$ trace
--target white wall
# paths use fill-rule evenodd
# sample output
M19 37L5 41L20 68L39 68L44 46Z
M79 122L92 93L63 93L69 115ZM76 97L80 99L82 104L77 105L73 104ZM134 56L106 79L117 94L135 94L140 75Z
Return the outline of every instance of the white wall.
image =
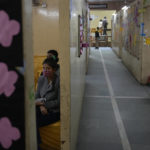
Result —
M70 8L69 6L70 0L60 0L59 3L59 42L60 56L60 80L61 80L60 84L61 102L61 150L70 150L70 109L70 68Z
M47 7L46 8L42 8L42 6L33 6L32 8L33 18L32 16L33 28L33 40L34 56L45 56L48 50L52 49L56 49L58 52L59 54L59 0L45 0Z
M86 66L86 48L84 48L83 53L79 58L78 55L78 15L81 15L82 17L82 13L83 11L84 15L86 14L87 6L84 0L71 0L70 8L71 8L70 30L70 40L71 38L70 45L71 45L70 52L71 71L71 150L75 150L77 140L80 117L82 107L82 103L84 91L85 78Z
M26 67L25 70L25 125L26 133L25 131L26 141L26 150L37 150L36 135L36 128L35 113L35 109L34 96L28 96L31 95L29 94L34 95L34 85L33 80L34 82L33 75L33 58L32 35L32 1L30 0L24 0L22 1L23 11L23 36L23 42L24 48L23 46L24 52L24 59Z

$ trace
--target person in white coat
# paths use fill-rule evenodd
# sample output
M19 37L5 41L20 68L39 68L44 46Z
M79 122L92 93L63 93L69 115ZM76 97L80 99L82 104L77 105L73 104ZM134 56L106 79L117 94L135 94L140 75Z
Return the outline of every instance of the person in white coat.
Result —
M104 20L100 19L99 24L99 31L100 35L102 35L103 29L103 21Z

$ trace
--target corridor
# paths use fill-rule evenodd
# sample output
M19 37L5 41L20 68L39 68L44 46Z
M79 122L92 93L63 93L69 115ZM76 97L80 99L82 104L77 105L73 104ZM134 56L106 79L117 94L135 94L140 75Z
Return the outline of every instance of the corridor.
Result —
M88 72L86 77L84 98L83 103L79 131L77 146L77 150L150 150L150 91L150 87L144 86L138 83L127 69L122 63L120 59L116 56L110 48L99 48L99 50L95 50L95 48L91 48L91 52L89 58Z

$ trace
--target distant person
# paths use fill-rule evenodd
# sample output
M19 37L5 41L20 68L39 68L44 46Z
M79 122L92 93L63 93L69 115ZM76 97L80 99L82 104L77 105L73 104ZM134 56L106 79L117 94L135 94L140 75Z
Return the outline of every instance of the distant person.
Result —
M97 27L97 30L95 32L95 37L96 47L94 48L98 49L99 45L99 37L100 39L99 32L99 27Z
M103 35L107 35L107 28L108 22L106 16L105 16L103 20Z
M53 57L56 61L57 63L59 61L58 54L59 53L55 50L51 49L52 50L48 50L47 53L47 58Z
M100 19L99 24L99 32L102 36L103 26L103 21L104 20Z

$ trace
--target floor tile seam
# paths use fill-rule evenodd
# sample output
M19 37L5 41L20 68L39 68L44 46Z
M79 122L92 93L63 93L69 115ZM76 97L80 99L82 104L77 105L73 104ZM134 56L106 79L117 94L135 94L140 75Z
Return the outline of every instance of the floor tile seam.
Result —
M102 60L103 68L105 74L106 80L108 87L108 88L111 98L112 105L114 113L116 119L116 123L118 128L119 133L121 142L123 149L124 150L131 150L131 148L127 135L123 122L123 121L120 114L117 102L115 98L113 97L115 96L114 93L111 83L109 76L104 60L102 53L102 50L98 51L100 52L100 56Z
M85 95L84 98L110 98L123 99L149 99L150 97L138 97L130 96L132 97L128 96L97 96L93 95L95 96L91 95L93 96Z
M105 142L93 141L89 140L89 141L84 140L86 141L78 142L78 144L86 143L91 144L96 144L97 143L101 145L102 144L106 144L107 143L108 145L109 143L115 145L113 144L117 145L115 144L120 145L122 145L118 142L107 142L106 140L106 143Z
M92 144L96 144L97 143L101 146L102 144L106 144L109 145L107 144L114 145L122 145L118 142L112 142L108 141L110 142L106 141L100 142L99 141L95 142L96 141L92 142L89 140L91 139L87 140L83 140L80 142L78 142L78 144L87 143ZM94 150L94 149L93 148L93 150Z

